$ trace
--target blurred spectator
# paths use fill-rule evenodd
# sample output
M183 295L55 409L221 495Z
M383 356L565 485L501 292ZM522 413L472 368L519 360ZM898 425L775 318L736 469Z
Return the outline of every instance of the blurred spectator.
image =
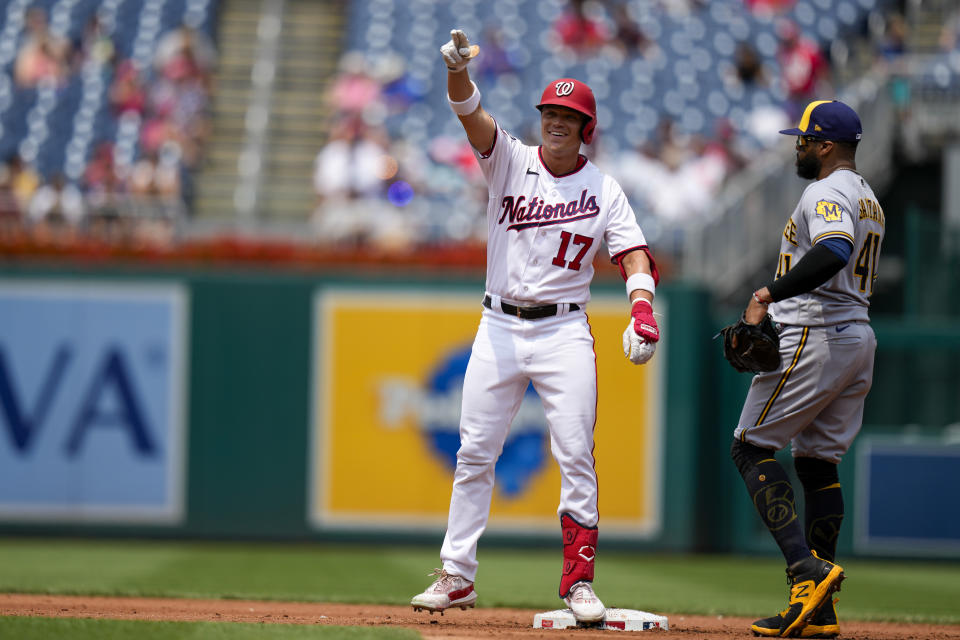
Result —
M602 150L594 160L594 163L610 171L612 176L622 185L625 193L639 217L653 213L649 190L663 168L653 144L645 141L633 147L628 147L621 150Z
M338 74L331 87L328 100L337 120L344 116L353 119L364 119L368 122L378 123L383 120L374 113L383 107L380 84L372 74L363 53L356 51L344 53L340 61Z
M645 56L656 47L655 42L646 35L635 20L631 17L628 7L625 3L615 5L613 9L614 33L612 44L624 56L632 57L638 55Z
M762 59L758 52L749 42L742 41L737 44L734 54L733 78L727 78L727 82L732 82L745 88L768 87L768 75Z
M387 115L403 113L426 97L428 87L409 72L402 54L369 59L356 50L341 57L339 72L327 96L336 122L328 144L317 153L314 170L316 205L311 219L320 236L332 242L386 244L438 238L454 241L473 236L463 229L479 220L486 191L473 153L465 139L451 145L434 126L432 139L391 140L381 125L412 121ZM208 35L183 25L160 36L150 68L138 70L130 60L117 60L118 47L94 15L72 44L49 32L43 8L27 13L27 31L13 71L19 86L34 86L44 77L60 82L87 62L115 66L108 98L115 118L125 114L139 124L138 157L133 166L115 167L112 145L99 146L91 157L82 186L85 197L84 227L93 233L119 241L132 237L134 221L148 221L148 238L172 239L176 221L189 211L193 172L201 166L203 149L211 134L210 84L217 54ZM665 225L703 217L719 184L756 152L783 137L774 132L795 124L801 110L811 98L827 95L830 68L820 49L783 16L796 0L744 0L730 11L776 16L779 70L773 75L751 42L740 42L723 81L744 91L718 92L722 99L709 105L714 114L738 112L736 123L721 119L711 139L678 133L672 123L661 123L655 142L624 152L624 167L632 167L620 184L634 183L632 196ZM663 49L642 30L640 16L667 26L662 15L683 16L710 6L706 0L552 0L563 8L549 34L553 43L580 56L611 55L627 64L658 51L664 60L639 62L634 75L657 75L653 104L661 99L660 76L667 76L679 53L666 44ZM532 64L522 64L534 50L520 48L541 33L518 28L516 39L496 22L488 22L480 39L483 52L472 68L488 80L548 67L534 56ZM13 217L13 197L24 217L40 181L35 171L19 158L11 158L5 175L0 165L0 217ZM583 149L590 157L603 153L604 133L614 151L624 145L624 114L616 112L596 145ZM888 18L885 41L877 51L884 56L898 57L906 38L901 15ZM943 28L942 47L958 47L959 12ZM413 119L429 119L437 106L432 102L413 111ZM616 99L641 100L615 84L608 87ZM470 215L454 223L453 203ZM778 98L785 94L792 113L787 117ZM771 22L750 19L750 24L767 31ZM785 91L771 90L770 84L782 78ZM702 43L709 50L715 34L707 32ZM507 82L497 88L511 93L515 83ZM694 101L716 98L704 90ZM607 67L601 64L590 72L602 75ZM419 217L410 214L420 207L428 213ZM42 188L48 201L53 183ZM562 67L572 60L562 55ZM71 200L65 193L56 200Z
M158 150L147 152L134 164L128 180L128 188L133 215L138 218L138 227L146 222L165 230L171 230L176 223L184 218L186 213L181 194L181 169L176 149L171 146L166 146Z
M85 209L83 196L80 190L75 184L67 182L63 174L57 174L40 186L33 195L28 208L28 219L32 225L47 225L53 227L69 226L77 229L83 221L85 214Z
M101 142L93 152L83 177L83 186L86 197L87 207L91 220L104 218L111 219L118 218L122 213L124 206L122 201L123 183L118 174L114 153L113 142Z
M702 220L708 215L715 196L733 165L733 160L726 146L701 136L696 135L691 138L689 146L692 153L684 164L675 172L678 185L682 188L682 203L676 204L673 210L674 219L688 221ZM658 213L665 218L672 212L665 207Z
M86 24L79 40L74 43L74 68L78 70L85 64L89 62L98 66L114 65L116 55L116 46L96 14L93 14Z
M116 175L116 169L113 144L109 142L101 142L95 149L88 162L84 176L84 184L87 191L100 189L112 182Z
M452 241L474 240L485 241L487 229L483 203L488 196L487 185L472 147L466 137L441 135L430 140L427 151L431 162L425 163L428 168L427 185L430 194L443 202L443 217L434 224L445 240ZM465 200L475 204L466 208L462 204Z
M323 200L338 200L377 195L381 187L381 161L386 149L386 144L382 130L365 126L354 121L347 121L331 129L331 138L317 156L315 165L314 184L317 195Z
M552 29L561 46L581 55L588 55L597 51L609 42L611 36L604 24L599 20L589 15L590 11L602 8L595 0L570 0L568 6L557 18L552 25Z
M122 242L126 239L130 220L130 205L126 198L124 185L117 172L112 143L104 142L96 148L87 167L84 178L84 185L88 222L88 230L91 236L110 243Z
M791 120L797 120L808 103L819 96L829 94L828 80L829 68L828 63L815 42L803 36L798 26L793 21L784 18L777 21L776 30L779 40L778 59L786 96L786 108Z
M420 212L414 205L418 189L422 190L419 170L425 162L408 144L392 145L384 129L362 125L353 120L353 125L335 127L328 142L317 156L314 177L316 207L311 218L311 225L319 243L341 246L364 246L378 249L405 250L423 237L417 232L421 224L416 213L409 213L410 208Z
M878 47L878 53L882 60L892 61L907 53L908 25L906 19L901 13L893 12L886 17L884 33Z
M316 197L316 206L311 222L319 238L326 242L345 242L361 245L375 231L377 208L371 201L383 195L386 175L392 177L396 172L396 163L386 163L388 140L383 130L366 126L355 120L347 120L332 128L330 139L316 157L313 180Z
M65 39L49 31L46 11L40 7L33 7L26 13L26 27L27 33L18 52L14 67L14 77L18 86L26 88L52 83L58 85L62 84L67 77L70 43Z
M206 34L185 24L167 33L159 41L153 63L158 77L149 90L148 119L141 136L142 144L159 158L156 170L164 183L176 184L176 195L172 195L173 187L160 189L164 192L171 191L163 206L167 211L166 218L176 218L192 211L194 186L193 173L200 165L203 150L213 128L209 112L209 101L213 70L216 63L216 50Z
M8 237L14 234L20 227L22 223L21 209L12 188L11 179L11 172L9 167L5 162L0 165L0 239Z
M734 123L727 118L719 118L715 121L713 138L707 141L707 145L715 152L723 156L727 175L735 173L746 167L754 156L754 150L745 148L743 141Z
M61 230L78 229L117 241L128 239L155 241L172 238L176 222L186 214L185 200L192 193L193 171L198 167L211 127L209 108L211 73L216 63L216 52L208 35L184 25L165 33L157 40L150 68L141 69L131 59L118 59L120 49L113 39L110 24L102 21L98 3L82 3L87 19L79 33L74 24L75 15L59 14L49 22L46 7L63 5L32 2L24 17L24 30L16 59L9 72L17 84L15 101L29 110L32 97L22 90L52 83L61 86L89 65L113 70L107 98L111 118L126 121L119 129L139 133L139 143L125 149L123 165L115 164L113 143L102 143L95 149L83 173L82 185L67 182L62 174L42 182L35 169L16 154L0 166L0 218L12 219L14 211L37 240L66 238ZM5 143L25 132L0 128ZM77 95L54 93L55 107ZM97 116L95 140L103 135ZM73 42L59 32L69 29ZM112 138L108 124L106 135Z
M146 107L143 114L144 122L140 134L141 150L154 158L163 183L176 183L176 197L162 207L171 211L165 216L174 218L193 211L194 173L201 165L204 149L212 131L209 97L209 79L194 56L194 49L183 45L174 55L158 58L158 74L147 90ZM176 179L167 176L168 173L177 173ZM131 85L131 92L136 96L136 87ZM173 33L183 34L181 29ZM147 164L140 168L145 172Z
M173 142L179 147L181 156L186 166L194 169L198 164L202 147L209 135L211 126L208 113L209 97L203 75L193 61L191 54L185 53L164 66L161 76L151 84L148 95L148 121L142 134L142 143L149 151L158 151L163 144Z
M208 81L213 71L217 57L216 50L209 38L204 32L196 30L184 24L177 28L166 33L158 42L153 62L157 73L166 74L165 70L169 65L178 64L182 58L189 58L189 63L195 70L195 74L204 81Z
M131 60L125 60L117 65L115 71L112 83L109 90L109 101L116 117L128 112L133 112L141 115L145 112L147 101L147 90L140 72Z
M657 157L669 170L674 170L684 164L691 155L691 150L688 145L689 141L687 137L679 133L675 121L665 117L660 120L656 129L652 143L656 152Z
M427 236L425 219L428 207L425 196L428 192L426 180L432 166L422 148L401 138L389 141L389 148L381 160L380 176L386 189L386 202L378 206L377 223L371 239L375 247L392 250L409 250L417 243L423 243Z
M484 84L495 81L499 76L506 74L517 75L523 67L519 60L519 53L516 49L516 44L508 43L503 30L497 25L489 24L484 28L482 41L483 45L481 53L475 62L471 64L471 74L475 74L484 80Z
M422 100L428 91L422 81L418 80L408 72L404 59L398 55L394 54L386 56L376 64L374 77L381 86L381 97L386 106L388 112L392 114L404 112L413 104Z
M749 149L748 153L759 151L776 145L782 142L783 136L779 134L780 130L790 128L797 125L800 114L790 116L787 111L775 103L755 106L746 115L741 131L744 139L740 141L745 149Z
M140 144L141 152L149 154L158 154L163 147L171 146L176 150L179 162L184 160L185 152L194 154L198 152L193 141L190 137L188 132L181 129L171 111L148 111L148 117L141 130Z
M6 163L10 173L10 185L19 207L22 212L27 211L34 194L40 183L40 176L30 163L26 162L20 154L16 152L8 158Z
M750 11L759 16L770 16L783 13L794 6L796 0L744 0L744 3Z
M784 107L770 97L770 79L762 58L751 43L744 41L738 43L734 52L734 65L724 78L727 87L736 87L744 92L743 103L746 111L741 121L736 124L743 135L734 142L741 155L750 154L776 143L780 138L778 130L792 126L791 119Z
M455 168L465 182L471 184L477 183L483 185L484 181L481 169L473 149L468 140L462 137L439 136L432 139L429 145L429 154L433 161Z
M708 214L715 195L728 173L739 165L740 161L731 145L732 130L726 132L728 138L722 142L712 141L700 136L690 136L678 133L672 121L664 118L659 124L653 138L636 148L623 151L611 164L618 166L617 172L625 178L623 183L628 196L638 209L638 215L652 214L655 222L654 228L666 227L680 229L686 224L701 220Z
M956 9L948 16L942 27L939 39L939 45L942 51L947 52L960 51L960 10Z

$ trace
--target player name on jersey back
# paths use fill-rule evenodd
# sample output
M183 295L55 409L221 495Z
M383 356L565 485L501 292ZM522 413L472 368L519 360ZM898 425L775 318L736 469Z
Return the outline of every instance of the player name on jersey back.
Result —
M817 243L825 239L836 238L850 242L852 253L846 265L827 281L813 290L773 304L770 310L775 320L785 324L807 326L829 325L855 321L869 321L868 309L876 278L881 244L885 229L884 213L871 188L859 174L851 170L841 169L807 187L784 229L776 278L783 276Z

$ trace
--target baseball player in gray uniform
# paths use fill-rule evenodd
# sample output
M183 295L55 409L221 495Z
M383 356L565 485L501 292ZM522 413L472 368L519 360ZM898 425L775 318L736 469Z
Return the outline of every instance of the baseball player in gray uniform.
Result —
M861 427L865 397L871 386L876 340L868 319L869 298L873 291L884 230L884 214L871 188L856 169L855 154L862 130L858 115L840 101L814 101L806 107L798 127L779 132L796 137L796 164L799 177L814 180L805 190L783 231L776 279L755 291L744 313L744 321L757 325L769 311L780 332L780 368L754 376L735 431L731 453L761 518L785 555L790 593L788 606L776 616L756 621L751 627L756 635L792 637L834 637L840 632L832 596L844 578L843 568L834 563L838 534L844 511L837 467ZM803 524L798 517L792 484L773 454L790 443L795 469L804 490L805 508Z
M489 188L486 285L481 318L464 379L460 426L460 440L446 532L435 582L411 600L414 610L442 611L450 607L472 607L476 601L477 543L487 523L494 484L494 467L528 384L532 383L543 404L551 438L551 451L561 473L559 515L564 556L558 593L580 623L603 621L605 608L592 589L599 520L597 479L593 455L597 384L594 342L585 312L594 271L593 260L603 242L624 277L632 311L623 338L624 353L635 365L644 363L653 355L660 333L651 311L658 274L636 217L619 185L579 153L582 143L590 144L597 125L595 96L586 84L568 77L548 83L537 106L541 113L541 145L532 147L507 134L480 105L480 92L465 69L477 50L459 29L440 50L447 67L448 98L474 149Z

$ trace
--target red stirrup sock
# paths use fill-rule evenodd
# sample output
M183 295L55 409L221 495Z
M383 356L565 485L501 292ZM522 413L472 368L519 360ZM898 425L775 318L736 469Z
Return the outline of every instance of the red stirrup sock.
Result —
M569 514L565 513L561 515L561 522L563 541L563 570L559 590L560 597L565 598L574 584L580 581L592 581L594 577L594 562L598 537L598 531L597 527L587 528L579 524Z

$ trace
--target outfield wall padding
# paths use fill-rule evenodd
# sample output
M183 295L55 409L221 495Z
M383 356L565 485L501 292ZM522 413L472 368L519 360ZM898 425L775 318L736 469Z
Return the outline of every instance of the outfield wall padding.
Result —
M450 402L457 390L441 383L461 363L480 312L481 276L388 270L358 274L206 269L63 269L6 265L0 275L0 349L0 491L0 533L11 535L72 535L320 541L440 541L452 467ZM677 282L658 288L658 308L664 312L658 368L631 370L616 351L628 310L619 281L594 284L591 306L601 384L597 459L601 465L601 523L608 523L605 543L629 549L772 552L729 457L729 442L750 376L736 374L723 362L715 335L719 324L707 290ZM514 427L535 442L508 441L511 457L521 460L526 445L536 454L536 473L524 474L521 463L504 464L504 477L514 493L497 493L488 544L538 545L555 543L555 474L541 427ZM883 361L919 342L931 349L956 348L958 331L944 326L913 334L896 321L877 323ZM878 371L874 393L888 416L905 411L892 376ZM956 418L956 397L946 381L929 392L944 402L926 413L933 419ZM855 501L854 464L840 474ZM397 397L396 414L369 404ZM852 525L840 542L846 553L854 549ZM902 430L895 425L874 431L897 438ZM357 425L349 426L350 403L356 406ZM370 429L369 456L364 450L363 429ZM943 361L936 371L955 371L955 364ZM941 433L935 426L922 434L935 439ZM331 477L341 484L328 492Z

